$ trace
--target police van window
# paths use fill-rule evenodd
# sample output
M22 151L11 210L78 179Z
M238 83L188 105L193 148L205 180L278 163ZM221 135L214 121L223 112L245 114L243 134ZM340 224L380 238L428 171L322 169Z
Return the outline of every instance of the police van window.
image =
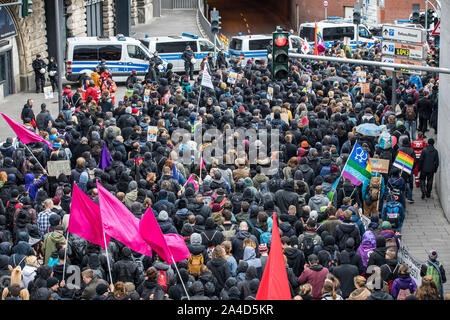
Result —
M307 40L309 42L314 41L315 35L315 28L311 27L302 27L300 33L300 37Z
M197 45L195 41L188 41L190 42L182 41L178 41L176 42L170 42L156 43L156 50L160 53L177 53L184 52L188 44L189 44L191 48L195 53L197 50Z
M360 25L359 30L359 36L362 37L367 38L371 38L371 36L368 30L364 27L361 27Z
M97 61L99 60L98 55L98 46L85 46L79 45L74 47L73 54L73 60L78 61Z
M334 27L324 28L323 31L323 37L324 41L344 40L344 37L350 37L352 40L354 37L354 27L352 26L348 26L346 27Z
M122 47L121 45L109 45L105 46L100 46L99 49L99 60L104 59L107 61L116 61L121 59Z
M235 50L242 50L242 40L238 39L234 39L236 38L232 39L231 43L230 44L230 49Z
M127 47L127 51L130 58L145 60L145 59L147 56L143 50L139 47L135 45L128 45Z
M200 51L203 52L209 52L214 51L214 46L208 42L204 41L199 41L200 45Z
M268 45L272 42L272 39L270 37L269 39L251 40L249 40L249 50L266 50Z

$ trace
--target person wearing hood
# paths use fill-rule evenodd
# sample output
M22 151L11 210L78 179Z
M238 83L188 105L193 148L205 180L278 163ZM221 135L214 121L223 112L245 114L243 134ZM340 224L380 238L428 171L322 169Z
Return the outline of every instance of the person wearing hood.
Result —
M386 240L383 236L379 235L375 237L376 243L376 247L373 251L369 258L368 262L368 266L375 265L379 266L380 267L386 263L386 249L387 251L386 244Z
M407 264L402 264L399 268L398 273L398 277L393 281L392 288L390 292L392 296L395 300L405 300L406 296L410 295L415 293L417 289L417 286L414 280L410 276Z
M141 281L141 275L139 274L139 270L136 263L132 261L131 255L132 255L131 249L127 247L123 247L121 252L123 257L118 261L114 262L112 269L112 274L114 282L120 281L125 282L132 282L139 285Z
M206 248L202 243L202 238L200 234L195 232L191 234L190 239L190 244L186 245L192 257L193 256L202 255L203 257L204 264L207 264L206 263L209 259Z
M13 139L10 137L8 137L4 143L0 146L0 151L4 158L8 157L11 158L12 158L14 151L16 150L14 146L13 145Z
M296 208L296 212L299 212L300 208L299 207L298 195L295 191L295 185L294 180L291 178L286 180L283 184L283 190L278 190L275 194L275 201L282 214L288 214L288 210L290 205L294 205Z
M136 180L135 182L134 180L129 183L128 193L125 194L125 200L124 202L127 207L130 208L137 199L138 190L138 186Z
M221 244L224 240L223 234L219 231L217 230L217 226L212 217L208 217L206 220L205 225L205 231L201 233L202 240L202 244L208 248L216 247L217 246Z
M321 207L327 207L330 201L327 196L326 196L322 193L323 191L322 186L319 185L315 187L315 195L309 199L308 204L308 205L311 209L311 211L316 210L314 211L321 212Z
M344 219L343 223L337 226L335 230L334 235L337 244L340 250L345 250L345 244L348 238L353 238L355 242L355 246L359 246L361 242L361 238L359 229L352 221L352 213L349 209L344 212Z
M310 165L309 166L309 162L307 158L304 158L300 159L299 169L302 173L303 175L303 179L309 186L313 184L315 175L314 171Z
M240 299L242 300L244 299L251 294L250 286L250 282L255 279L259 280L258 275L257 269L253 266L248 266L248 267L245 273L245 279L242 281L238 282L237 287L241 293Z
M167 295L168 293L169 299L176 300L182 300L182 298L187 295L186 294L184 288L189 288L192 283L188 272L185 268L182 268L179 264L178 269L179 267L179 273L180 274L176 273L176 283L168 288Z
M41 265L36 271L36 277L28 283L28 287L27 288L29 291L31 300L35 300L34 297L36 293L39 288L47 288L47 279L53 276L53 268L47 265Z
M288 237L284 236L280 238L282 239L281 240L284 256L286 257L288 266L293 270L294 274L297 278L302 274L306 260L303 252L300 250L296 248L291 245L291 239Z
M255 248L254 248L250 246L246 246L244 249L244 253L243 260L247 262L249 267L253 266L254 267L256 268L257 274L258 279L261 279L262 275L262 266L260 258L257 258Z
M9 257L5 255L0 255L0 276L1 278L5 277L9 277L11 275L11 271L9 268Z
M249 231L248 223L244 221L240 223L239 227L239 231L233 236L231 240L232 246L232 251L236 261L240 261L243 259L244 253L243 243L244 239L249 238L255 242L255 243L259 243L256 237L252 234Z
M364 270L364 274L369 264L369 258L374 250L376 249L376 241L375 234L371 231L367 231L363 234L361 243L357 250L357 253L361 256L363 264Z
M237 288L237 282L236 278L232 277L229 277L225 282L224 287L221 291L219 297L220 300L230 300L230 290L233 288ZM240 297L240 293L239 291L239 295Z
M328 269L319 264L318 258L315 254L311 254L308 258L308 264L306 265L304 270L298 279L300 285L307 283L312 286L312 295L315 300L320 300L322 297L322 290L325 279L328 273L329 273Z
M191 293L190 300L211 300L209 297L205 296L204 286L202 282L200 281L195 281L190 288L191 289Z
M157 220L163 234L170 234L168 233L174 234L178 234L177 230L173 224L171 219L166 211L162 210L158 215Z
M348 252L344 250L340 255L340 264L332 269L332 274L336 276L340 283L340 287L342 291L342 296L344 299L348 298L351 292L355 290L354 281L354 277L358 276L359 272L357 267L351 264L350 256Z
M349 254L350 262L350 263L358 268L359 274L364 274L364 270L365 271L361 256L355 251L355 244L354 239L351 238L347 239L346 244L344 251L345 251Z
M262 167L259 165L257 165L255 171L256 169L256 173L252 180L253 184L254 187L258 190L259 190L262 183L266 183L270 181L269 177L268 177L263 173L262 172Z
M152 267L156 269L157 273L157 279L161 278L164 273L166 282L165 286L162 285L163 288L165 292L166 292L168 288L174 284L175 284L176 280L174 271L169 264L162 259L159 255L157 255L156 260L153 264Z
M62 248L66 245L66 240L63 234L64 230L62 226L60 225L59 225L55 227L55 231L52 232L48 234L45 238L43 246L44 258L44 264L48 264L51 256L53 252L59 250L58 245Z

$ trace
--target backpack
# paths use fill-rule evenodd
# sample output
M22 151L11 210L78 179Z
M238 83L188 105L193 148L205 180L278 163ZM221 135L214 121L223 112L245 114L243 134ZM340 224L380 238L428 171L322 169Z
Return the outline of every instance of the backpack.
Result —
M306 201L306 197L307 193L303 193L305 194L298 195L298 198L299 208L301 208L307 205Z
M230 241L232 238L236 233L236 229L233 227L232 227L228 230L227 231L223 225L220 225L221 230L222 228L222 233L225 240L226 241Z
M262 229L256 227L255 229L259 231L260 233L260 244L266 244L271 243L271 238L272 236L270 232L269 231L265 231L265 232L261 230Z
M384 150L390 149L393 147L393 143L392 138L388 131L387 130L383 130L380 135L378 139L379 147Z
M369 196L367 200L366 198L366 203L369 205L377 200L379 196L381 187L381 177L372 177L369 184L368 193Z
M315 245L314 240L315 235L306 235L306 233L300 245L301 250L304 252L305 257L309 257L309 255L313 254L314 249Z
M103 279L105 278L103 274L102 269L98 268L92 269L91 267L91 269L93 272L94 276L95 276L99 279Z
M387 219L391 224L393 228L398 228L399 223L400 215L401 204L396 201L392 201L385 204Z
M412 294L412 291L410 290L411 284L411 282L407 289L400 289L398 293L396 301L397 300L406 300L406 298L407 296Z
M132 254L131 257L133 262L136 264L138 273L139 273L139 279L142 280L145 278L144 271L145 273L145 267L144 269L143 261L144 255L141 255L141 256L137 258Z
M410 121L415 121L416 119L416 114L413 105L407 105L405 111L405 120Z
M164 291L167 291L167 287L169 282L168 275L166 270L159 270L158 272L158 276L157 283L162 287Z
M198 277L200 274L201 265L202 267L204 264L204 259L203 254L199 253L201 254L196 255L192 255L192 253L188 259L188 269L187 269L189 274L195 277Z
M427 266L426 275L430 275L435 283L437 288L439 289L441 284L440 283L441 275L439 262L434 263L429 260L427 260Z

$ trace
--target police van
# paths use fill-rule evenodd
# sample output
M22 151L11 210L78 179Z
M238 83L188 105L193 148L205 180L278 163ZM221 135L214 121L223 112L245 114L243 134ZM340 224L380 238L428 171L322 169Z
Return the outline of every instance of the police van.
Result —
M196 35L184 33L180 36L170 36L148 37L140 39L138 40L152 52L157 51L160 58L165 60L173 65L173 72L185 72L184 61L181 57L188 44L194 53L195 60L194 67L194 71L199 71L200 69L201 60L209 54L207 53L214 53L214 44L209 40L204 38L200 38Z
M234 58L242 55L246 58L255 58L255 63L266 63L267 59L267 47L272 44L273 37L270 33L265 35L248 35L244 36L240 35L232 37L229 45L228 52L230 58ZM303 42L301 38L295 35L289 34L289 52L294 53L300 53L301 51L302 42Z
M330 18L330 19L318 22L317 25L320 36L325 43L326 48L331 48L335 41L345 42L345 38L349 38L349 45L352 49L356 49L357 43L357 33L358 31L360 45L366 42L369 48L375 44L376 38L374 38L372 34L365 25L361 24L358 30L356 25L349 21L341 18ZM300 25L299 37L306 39L313 47L315 40L315 27L316 23L304 23Z
M136 70L138 77L143 78L149 66L149 60L153 55L141 42L135 39L119 35L116 37L74 37L67 39L66 56L66 79L69 81L78 81L84 73L90 75L96 66L98 66L102 59L106 60L106 65L113 76L113 79L117 82L124 82L130 74L132 70ZM163 60L163 66L167 65L167 61Z

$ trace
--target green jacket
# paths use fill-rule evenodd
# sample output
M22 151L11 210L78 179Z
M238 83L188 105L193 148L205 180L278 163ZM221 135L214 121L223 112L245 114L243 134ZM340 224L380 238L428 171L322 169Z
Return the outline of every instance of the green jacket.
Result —
M64 236L58 232L53 232L49 234L48 234L44 241L43 249L44 253L44 264L48 264L51 255L55 250L56 252L56 243L61 242L66 244L66 240Z

